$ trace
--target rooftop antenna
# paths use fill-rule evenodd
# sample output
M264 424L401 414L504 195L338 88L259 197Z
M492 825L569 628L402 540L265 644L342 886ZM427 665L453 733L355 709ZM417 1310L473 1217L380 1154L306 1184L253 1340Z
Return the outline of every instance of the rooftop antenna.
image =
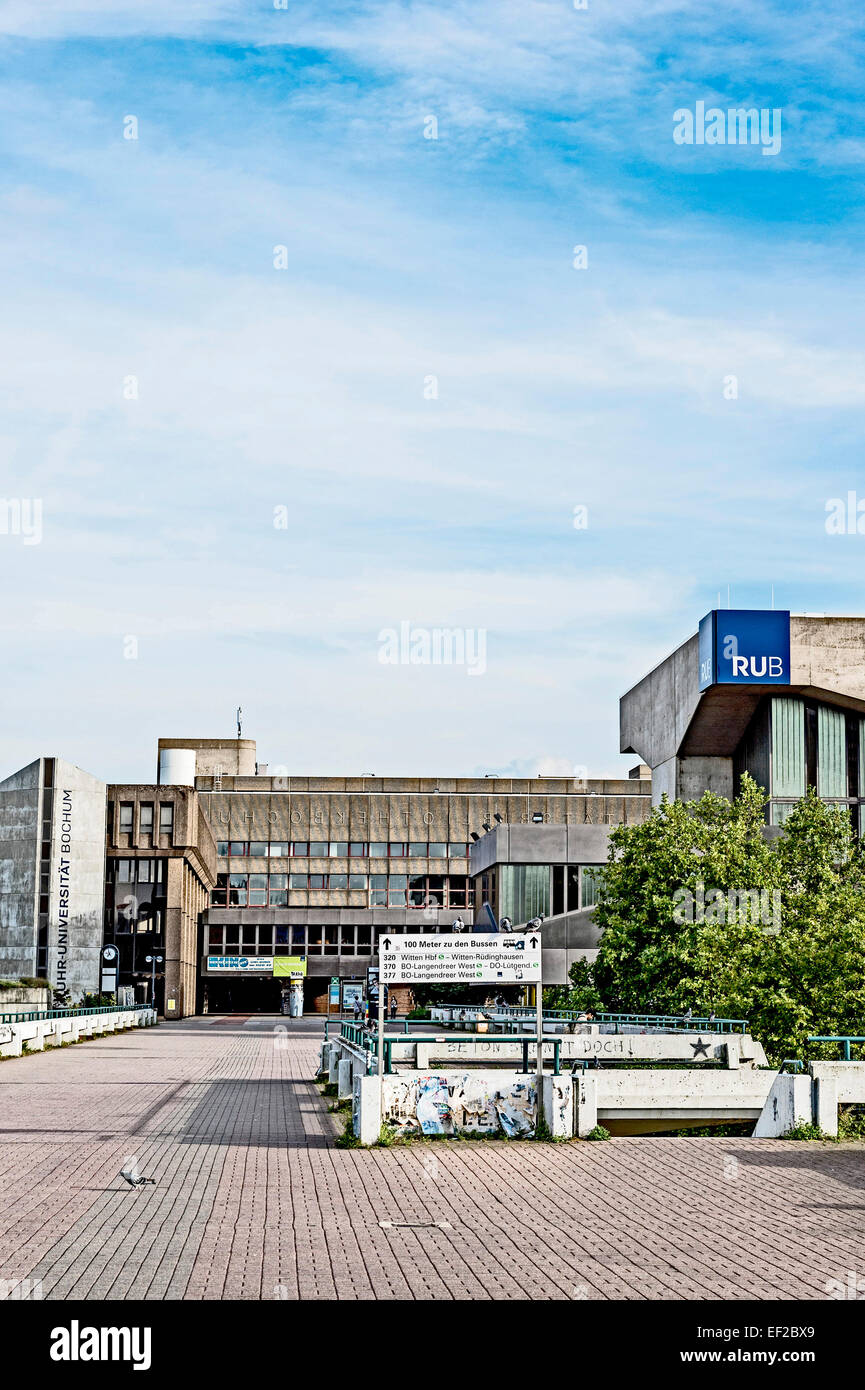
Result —
M237 735L239 741L242 736L242 707L237 707Z

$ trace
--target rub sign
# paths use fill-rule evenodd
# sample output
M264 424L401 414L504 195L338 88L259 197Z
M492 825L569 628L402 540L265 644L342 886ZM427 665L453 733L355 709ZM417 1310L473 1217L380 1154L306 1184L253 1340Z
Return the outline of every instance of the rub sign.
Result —
M385 935L379 939L380 978L384 984L421 983L457 984L488 983L536 983L541 973L541 939L538 933L506 935L470 933L466 935Z
M713 610L701 620L699 630L699 690L704 690L715 684L790 685L790 612L775 610Z

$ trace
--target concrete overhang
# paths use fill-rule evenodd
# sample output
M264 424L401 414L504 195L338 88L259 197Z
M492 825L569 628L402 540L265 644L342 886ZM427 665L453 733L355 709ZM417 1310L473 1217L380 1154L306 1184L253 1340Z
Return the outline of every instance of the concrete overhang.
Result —
M865 617L836 617L790 615L791 681L789 686L717 684L699 692L699 635L694 634L620 699L620 750L643 758L653 769L674 756L730 756L740 741L759 702L764 695L809 697L865 714Z
M612 825L574 824L511 824L504 823L487 833L470 847L470 876L474 877L498 864L529 864L606 863L608 856L608 839Z

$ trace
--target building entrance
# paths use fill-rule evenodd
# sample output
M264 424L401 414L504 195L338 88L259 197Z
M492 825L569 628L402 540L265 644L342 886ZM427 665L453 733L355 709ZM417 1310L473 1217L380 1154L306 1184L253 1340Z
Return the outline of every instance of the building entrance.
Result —
M208 976L202 980L202 1011L206 1000L206 1012L211 1013L281 1013L282 987L288 982L271 976L257 977L237 974L220 977Z

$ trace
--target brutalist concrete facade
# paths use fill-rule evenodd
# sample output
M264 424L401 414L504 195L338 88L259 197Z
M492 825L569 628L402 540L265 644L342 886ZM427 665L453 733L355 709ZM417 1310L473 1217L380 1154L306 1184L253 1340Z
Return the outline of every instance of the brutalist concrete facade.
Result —
M72 999L99 988L99 965L102 942L105 852L105 783L60 758L41 758L0 783L0 968L5 976L40 976L48 979L59 998Z
M665 792L670 799L695 800L707 789L730 798L735 790L735 755L763 698L789 696L823 702L835 708L865 714L865 618L790 614L790 678L788 684L717 684L700 691L698 634L693 635L623 696L620 702L620 751L639 754L652 769L652 797L657 803Z

